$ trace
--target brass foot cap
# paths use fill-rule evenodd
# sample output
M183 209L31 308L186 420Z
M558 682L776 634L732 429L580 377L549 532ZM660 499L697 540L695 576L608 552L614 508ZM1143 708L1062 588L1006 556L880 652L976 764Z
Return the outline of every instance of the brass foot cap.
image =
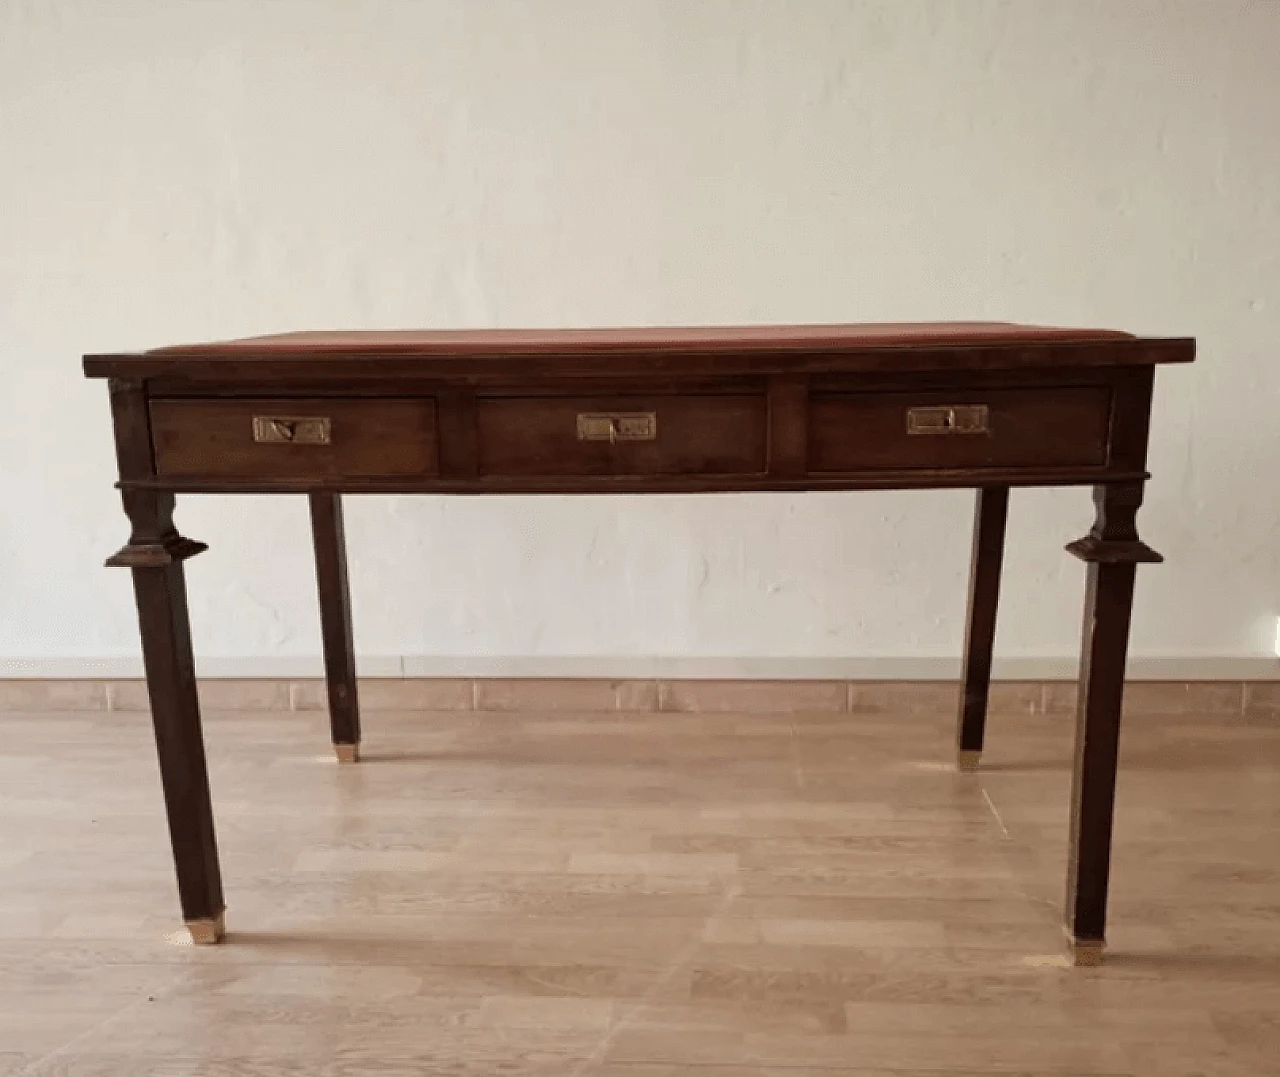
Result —
M185 921L194 945L214 945L220 943L225 935L225 911L212 918L207 918Z
M1079 967L1100 967L1103 963L1103 954L1105 944L1103 940L1079 940L1071 939L1070 946L1074 966Z
M981 750L958 749L957 754L957 769L961 771L975 771L979 769L979 764L981 756Z
M359 756L359 746L356 744L334 744L334 750L339 764L352 764L358 762Z

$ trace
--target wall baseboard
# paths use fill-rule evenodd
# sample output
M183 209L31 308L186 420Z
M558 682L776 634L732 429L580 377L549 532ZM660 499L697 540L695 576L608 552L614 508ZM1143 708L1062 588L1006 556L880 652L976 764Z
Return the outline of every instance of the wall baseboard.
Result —
M474 656L364 655L356 660L361 678L522 678L718 680L776 680L955 681L960 676L960 658L902 657L788 657ZM1132 681L1280 681L1280 658L1260 656L1191 656L1151 657L1135 656L1129 660L1128 675ZM0 657L0 679L74 680L79 679L133 679L143 676L139 657ZM199 677L215 679L303 679L323 676L323 660L317 656L209 656L196 659ZM996 658L993 677L1004 681L1075 680L1079 659L1071 656Z
M389 677L362 679L359 686L360 706L366 712L480 711L491 712L733 713L938 715L956 712L960 692L956 680L924 680L712 678L595 678L543 676L539 677ZM1132 681L1126 691L1125 714L1145 714L1280 718L1280 680ZM149 708L145 682L131 678L27 679L0 679L0 712L144 712ZM323 713L327 708L326 686L321 678L206 678L198 682L202 705L209 711ZM1076 707L1076 683L1059 679L993 682L990 706L991 714L1070 715Z

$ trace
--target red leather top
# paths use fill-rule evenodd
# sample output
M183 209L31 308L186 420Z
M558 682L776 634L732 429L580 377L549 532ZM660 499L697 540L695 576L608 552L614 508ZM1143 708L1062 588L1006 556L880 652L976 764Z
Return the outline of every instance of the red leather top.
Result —
M508 355L580 352L674 351L701 353L806 350L831 351L872 347L1036 343L1132 339L1134 335L1116 330L1033 326L998 322L940 322L936 323L878 323L830 325L719 327L648 327L642 328L344 331L296 332L218 342L170 346L145 353L152 356L209 358L343 355Z

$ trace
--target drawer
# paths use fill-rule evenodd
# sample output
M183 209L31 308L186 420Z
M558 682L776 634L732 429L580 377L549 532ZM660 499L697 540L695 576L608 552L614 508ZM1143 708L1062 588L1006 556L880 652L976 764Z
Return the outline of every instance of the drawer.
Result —
M1103 386L1078 388L907 393L816 393L811 402L809 429L810 471L833 473L872 470L1097 466L1106 464L1111 391Z
M436 418L433 399L377 400L260 399L153 400L150 406L152 437L157 475L164 477L319 479L435 475L437 471Z
M617 476L747 474L764 472L766 464L767 434L766 403L763 394L626 395L605 397L553 396L481 397L476 404L478 462L481 475L515 477L556 476Z

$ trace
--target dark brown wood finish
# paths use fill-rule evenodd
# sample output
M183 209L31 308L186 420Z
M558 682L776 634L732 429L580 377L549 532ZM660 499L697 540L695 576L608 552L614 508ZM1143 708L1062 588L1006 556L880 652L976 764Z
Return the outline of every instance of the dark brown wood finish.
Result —
M1137 563L1159 563L1163 558L1140 539L1135 519L1145 494L1142 480L1094 486L1095 521L1087 536L1066 546L1068 551L1088 564L1087 571L1069 830L1069 849L1064 926L1078 964L1100 964L1104 948L1116 780L1125 673ZM1109 437L1112 461L1126 469L1145 469L1154 378L1150 367L1117 371Z
M568 396L480 397L476 404L479 473L482 477L617 476L761 474L765 472L767 435L766 401L763 394L654 396L632 394L597 397ZM579 433L579 417L614 417L652 423L652 435L633 440L585 440Z
M166 346L148 353L171 357L224 357L269 352L313 359L345 354L496 356L651 353L677 351L693 354L757 352L840 351L856 346L972 345L976 343L1099 342L1133 340L1132 334L1108 329L1038 326L999 322L964 321L960 322L785 325L539 329L461 329L291 332L235 340Z
M1077 952L1096 949L1099 960L1104 943L1118 750L1125 669L1136 568L1135 561L1123 562L1093 562L1088 565L1070 824L1065 928Z
M129 543L108 560L108 565L132 569L147 685L182 913L196 941L217 941L222 937L224 904L214 821L199 709L183 562L207 548L178 534L173 521L174 495L162 492L127 489L122 496L132 527ZM144 386L128 380L113 380L110 386L118 465L122 478L142 477L152 468Z
M359 731L340 493L675 493L972 487L979 489L959 746L962 758L981 749L1009 487L1034 485L1094 485L1100 513L1091 533L1068 548L1090 564L1067 922L1081 961L1101 953L1115 760L1134 563L1159 559L1138 537L1133 518L1141 499L1154 364L1191 361L1195 341L993 323L943 323L918 325L297 334L84 358L88 377L111 377L122 493L134 529L129 544L110 561L135 570L151 694L184 908L193 925L218 918L221 896L194 686L181 561L204 547L179 536L171 521L174 492L308 493L311 503L335 744L355 752Z
M499 494L592 494L783 492L972 488L978 485L1041 486L1087 485L1097 482L1142 481L1148 477L1144 471L1122 471L1111 468L1025 468L1006 467L985 469L912 469L826 475L812 473L794 478L766 474L676 475L625 475L491 476L469 479L348 479L304 478L279 480L168 478L122 482L122 489L164 490L179 493L303 493L313 490L348 493L484 495Z
M803 378L778 376L771 379L768 388L768 411L769 433L767 452L769 475L781 478L796 478L805 474L808 460L808 424L809 404L807 380Z
M1088 563L1077 714L1076 745L1073 771L1065 928L1080 964L1100 964L1104 942L1119 738L1136 564L1161 562L1162 557L1139 539L1135 518L1143 499L1143 483L1138 482L1095 487L1096 520L1089 534L1066 549Z
M423 331L376 333L302 333L160 349L148 352L86 355L86 375L161 378L190 384L282 379L432 378L457 383L484 380L515 383L532 380L616 376L669 377L762 374L910 374L943 371L970 373L983 370L1056 370L1120 367L1192 361L1195 341L1187 338L1139 338L1115 331L1047 328L996 323L925 323L876 325L508 331Z
M1102 466L1106 461L1110 392L1106 387L1047 390L957 390L949 392L882 393L859 392L819 394L812 400L810 420L810 468L819 473L921 468L1060 467ZM920 428L946 411L983 417L985 427L975 432L959 432L940 424L936 429ZM919 418L913 431L912 417Z
M980 488L976 500L966 634L962 667L962 689L957 734L957 762L961 770L976 769L983 746L989 694L1009 495L1009 486Z
M197 930L221 935L224 903L210 791L199 710L183 565L180 560L166 566L133 568L133 578L152 717L183 918Z
M340 495L312 491L309 501L316 565L325 670L332 739L339 762L356 762L361 732L343 513Z
M444 480L470 482L478 477L478 458L475 393L469 388L455 389L440 389L437 398L439 433L440 474Z
M157 400L151 403L151 419L157 475L164 478L203 476L226 478L373 478L431 476L437 473L437 443L434 400L312 400L285 398L239 400L205 399ZM255 441L255 421L296 426L300 420L322 422L328 441Z

